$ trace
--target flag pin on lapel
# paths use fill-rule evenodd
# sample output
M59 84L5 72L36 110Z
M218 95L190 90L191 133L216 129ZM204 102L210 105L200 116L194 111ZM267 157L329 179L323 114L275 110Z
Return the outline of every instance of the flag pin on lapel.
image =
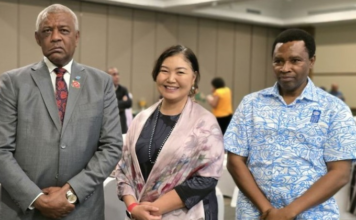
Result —
M80 86L80 82L78 81L80 78L80 76L76 76L74 80L72 80L71 86L74 88L78 88L79 90Z

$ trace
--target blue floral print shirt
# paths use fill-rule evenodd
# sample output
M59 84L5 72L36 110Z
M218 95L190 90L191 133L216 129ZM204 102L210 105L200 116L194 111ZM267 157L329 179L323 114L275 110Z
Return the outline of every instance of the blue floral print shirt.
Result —
M287 105L279 93L277 83L272 87L245 96L236 110L224 137L224 146L227 151L247 158L247 165L258 185L275 208L285 207L295 199L299 197L327 172L326 162L342 160L354 160L356 156L356 126L349 107L341 100L316 87L308 77L308 82L301 95L292 103ZM331 197L329 200L300 214L296 219L334 220L339 219L339 211L335 200ZM260 214L256 207L240 192L237 203L236 218L244 220L249 219L259 219Z

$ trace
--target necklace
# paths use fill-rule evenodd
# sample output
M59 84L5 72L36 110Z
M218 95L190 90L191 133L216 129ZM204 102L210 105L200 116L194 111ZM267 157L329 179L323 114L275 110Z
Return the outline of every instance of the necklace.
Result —
M151 135L149 144L148 151L149 160L151 164L154 164L158 157L162 149L162 148L170 135L174 128L178 120L179 119L177 119L166 137L162 143L160 147L155 161L152 160L151 155L151 148L154 135L156 128L157 123L158 121L158 117L160 113L160 104L157 109L156 114L155 120Z

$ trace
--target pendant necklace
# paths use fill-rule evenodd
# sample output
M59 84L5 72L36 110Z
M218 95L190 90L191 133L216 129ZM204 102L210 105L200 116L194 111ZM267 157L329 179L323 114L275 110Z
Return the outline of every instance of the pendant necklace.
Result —
M151 164L154 164L158 157L164 145L174 128L178 120L177 118L177 120L174 124L166 137L162 143L160 147L157 155L156 160L153 161L151 157L151 151L152 143L156 127L158 121L158 117L160 113L160 110L161 104L160 104L157 109L155 120L153 128L151 135L149 144L148 151L149 160ZM179 115L180 117L180 114Z

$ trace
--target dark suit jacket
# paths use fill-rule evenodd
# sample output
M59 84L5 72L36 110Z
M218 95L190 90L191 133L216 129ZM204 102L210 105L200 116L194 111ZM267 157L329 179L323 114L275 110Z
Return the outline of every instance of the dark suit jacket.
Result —
M71 220L99 220L104 219L103 181L109 176L121 156L122 138L120 130L118 105L111 77L107 74L96 69L73 62L70 83L75 79L81 84L79 89L68 84L69 93L64 121L62 127L58 114L58 110L55 99L54 91L46 63L41 62L0 74L0 181L2 185L1 211L0 220L39 220L46 219L36 210L31 211L27 209L30 204L43 188L51 186L62 186L67 182L71 185L80 200L74 211L64 219Z
M122 133L126 133L128 128L127 129L127 125L126 118L125 109L131 108L132 104L132 101L130 97L129 96L128 90L124 87L120 85L119 85L117 89L116 90L116 95L117 97L119 110L121 127L122 129ZM122 97L127 96L128 100L124 101Z

